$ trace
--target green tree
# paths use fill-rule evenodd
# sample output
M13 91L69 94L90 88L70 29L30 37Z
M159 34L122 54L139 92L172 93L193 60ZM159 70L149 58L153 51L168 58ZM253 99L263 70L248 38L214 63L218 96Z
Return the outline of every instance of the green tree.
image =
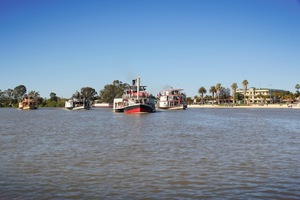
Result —
M220 95L219 95L222 100L223 98L223 101L228 101L228 99L230 96L230 89L228 88L221 87L220 90Z
M3 107L12 106L12 91L14 90L9 89L8 90L2 91L0 89L0 107Z
M61 98L59 98L59 99L56 105L58 106L56 107L64 107L65 106L65 102L69 99Z
M288 91L289 92L284 93L284 100L289 103L293 103L294 102L296 97L295 96L294 94Z
M13 106L14 95L14 91L12 89L8 89L4 91L4 94L6 98L6 106Z
M193 101L191 97L187 97L187 99L186 100L188 105L192 104Z
M214 105L214 96L216 92L216 87L215 86L211 86L209 91L212 95L212 100Z
M274 98L274 103L279 103L277 102L282 103L283 100L285 95L285 92L273 92L272 94Z
M39 92L35 91L29 91L28 94L28 96L33 96L31 97L36 98L40 97L40 96Z
M102 102L111 103L113 103L114 98L118 98L122 97L124 89L130 86L128 85L130 84L124 83L120 82L122 81L116 80L111 84L108 84L103 87L105 88L100 91L100 98Z
M38 106L45 107L58 107L56 106L57 102L53 101L52 101L49 99L45 100Z
M88 87L84 87L82 88L81 89L81 97L88 100L94 100L94 97L97 93L94 88Z
M238 88L237 83L234 83L231 85L232 91L233 103L236 103L236 89Z
M33 97L34 101L38 104L40 104L43 100L43 98L41 98L39 92L37 91L30 91L29 93L28 91L28 96L31 97Z
M17 102L21 100L26 93L27 90L25 86L24 85L20 85L16 87L15 87L13 91L15 100Z
M57 102L58 100L58 96L57 98L56 93L52 92L50 94L50 101L51 101Z
M2 92L1 88L0 90L0 107L1 107L5 106L3 105L4 101L4 94L3 96L4 92Z
M204 104L203 95L206 94L207 91L206 91L205 87L201 87L198 89L198 93L201 94L202 104Z
M246 97L247 85L249 84L247 80L243 80L242 82L243 88L244 99L244 103L246 103Z
M216 91L218 98L218 104L220 104L220 97L221 87L221 83L217 83L215 89L216 87Z
M297 93L299 93L300 88L300 84L296 84L295 87Z
M235 98L239 101L242 101L244 96L242 95L244 94L238 93L236 95L237 98Z

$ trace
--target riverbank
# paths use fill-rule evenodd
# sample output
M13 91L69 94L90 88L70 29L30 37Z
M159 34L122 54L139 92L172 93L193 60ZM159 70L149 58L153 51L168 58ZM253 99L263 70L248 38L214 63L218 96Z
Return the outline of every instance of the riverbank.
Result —
M188 108L265 108L263 109L270 108L268 109L274 108L278 109L285 108L283 109L292 108L300 109L300 106L298 105L293 105L281 104L283 105L277 104L270 104L262 106L258 105L241 106L237 105L238 106L224 105L210 105L207 104L203 105L188 105Z

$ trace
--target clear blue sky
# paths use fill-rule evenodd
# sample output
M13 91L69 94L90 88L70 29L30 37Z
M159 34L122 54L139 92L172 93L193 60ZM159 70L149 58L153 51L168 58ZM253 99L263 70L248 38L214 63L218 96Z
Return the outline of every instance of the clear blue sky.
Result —
M26 86L28 91L39 91L41 96L49 98L50 92L55 92L57 96L69 98L75 91L87 86L92 87L98 92L106 85L118 80L129 83L139 75L143 85L147 85L148 91L155 95L161 90L171 86L185 89L188 96L198 95L198 89L203 85L208 91L211 86L221 83L223 87L229 88L235 81L240 89L245 78L249 83L248 87L268 87L289 90L295 93L295 85L300 82L300 3L296 0L86 0L0 0L0 87L2 91L22 84Z

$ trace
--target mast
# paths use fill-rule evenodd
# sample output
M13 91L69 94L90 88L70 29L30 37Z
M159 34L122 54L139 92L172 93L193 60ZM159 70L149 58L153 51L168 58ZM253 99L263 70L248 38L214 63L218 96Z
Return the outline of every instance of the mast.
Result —
M140 86L140 77L138 77L137 80L137 100L139 100L139 96Z

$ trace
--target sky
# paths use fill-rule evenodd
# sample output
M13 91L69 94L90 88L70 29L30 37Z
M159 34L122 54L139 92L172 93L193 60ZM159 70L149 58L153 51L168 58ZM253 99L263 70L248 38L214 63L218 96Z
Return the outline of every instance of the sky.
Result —
M295 85L300 83L300 1L294 0L110 0L0 0L0 90L14 89L17 85L25 85L28 91L38 91L42 97L49 98L50 93L54 92L59 97L69 98L83 87L92 87L98 92L103 89L106 84L111 84L115 79L129 84L133 78L141 77L141 84L147 86L147 91L155 95L160 91L169 87L182 88L189 97L197 96L199 87L205 87L208 93L211 86L221 83L222 87L231 88L232 83L237 83L238 88L242 88L242 80L248 80L248 87L282 89L295 92Z

